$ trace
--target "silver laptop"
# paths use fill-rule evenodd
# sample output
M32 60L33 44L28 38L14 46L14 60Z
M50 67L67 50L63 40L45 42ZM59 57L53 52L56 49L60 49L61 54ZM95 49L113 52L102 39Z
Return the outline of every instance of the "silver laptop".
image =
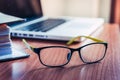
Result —
M81 18L63 17L52 18L44 17L43 15L42 8L40 0L0 0L0 12L2 12L11 15L19 17L26 19L27 20L23 22L19 22L11 23L9 25L11 28L11 35L15 37L35 38L39 39L43 39L60 40L70 40L70 39L79 35L89 35L104 23L104 20L99 18Z

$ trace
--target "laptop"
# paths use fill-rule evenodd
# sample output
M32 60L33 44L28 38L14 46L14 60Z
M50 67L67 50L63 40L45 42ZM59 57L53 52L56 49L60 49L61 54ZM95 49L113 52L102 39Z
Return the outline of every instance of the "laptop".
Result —
M16 37L32 38L41 39L57 40L61 40L65 41L69 40L74 37L81 35L87 35L87 36L91 34L99 27L104 23L104 20L100 18L89 18L67 17L60 17L50 18L43 15L42 7L41 2L41 0L0 0L0 12L4 12L3 13L15 16L26 19L26 21L20 22L16 22L8 24L11 28L11 36Z

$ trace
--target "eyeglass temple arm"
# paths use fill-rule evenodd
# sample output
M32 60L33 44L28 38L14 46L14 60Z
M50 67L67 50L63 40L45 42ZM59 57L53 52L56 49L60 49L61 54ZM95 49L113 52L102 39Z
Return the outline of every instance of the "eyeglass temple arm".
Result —
M73 43L76 39L80 39L82 37L90 39L96 42L105 42L102 40L98 39L88 36L78 36L74 38L72 38L69 42L68 40L67 45L69 45Z
M69 42L68 40L67 45L69 45L73 43L76 39L80 39L82 37L90 39L96 42L104 42L104 41L99 39L88 36L76 36L78 37L72 38ZM34 47L33 47L27 43L28 42L24 39L22 39L22 40L27 48L32 50L33 51L34 51Z
M34 50L34 48L30 45L29 45L25 39L22 39L23 42L27 48L32 50L33 52Z
M26 40L24 39L22 39L23 42L27 48L38 54L40 50L39 48L35 48L28 44Z

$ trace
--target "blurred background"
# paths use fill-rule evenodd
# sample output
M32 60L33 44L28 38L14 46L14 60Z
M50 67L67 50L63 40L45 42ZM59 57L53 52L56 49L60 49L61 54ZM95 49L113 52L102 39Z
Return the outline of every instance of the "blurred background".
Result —
M104 18L106 22L109 22L110 14L110 10L111 0L41 0L42 2L43 9L44 13L44 15L51 16L69 16L84 17L100 17Z
M66 16L81 17L90 17L94 18L95 17L99 17L104 18L106 23L110 22L112 23L116 22L115 23L119 23L120 21L119 19L117 19L117 22L116 19L117 18L119 18L120 13L119 9L118 9L120 6L119 7L120 3L120 0L41 0L42 4L43 11L45 16L53 17L58 16ZM118 10L116 10L117 8Z

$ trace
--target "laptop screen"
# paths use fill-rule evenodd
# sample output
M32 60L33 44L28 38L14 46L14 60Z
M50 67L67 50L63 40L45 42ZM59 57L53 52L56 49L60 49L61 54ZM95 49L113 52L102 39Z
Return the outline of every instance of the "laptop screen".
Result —
M23 18L30 19L37 18L43 16L41 5L41 4L40 0L0 0L0 12L1 12L11 15Z

